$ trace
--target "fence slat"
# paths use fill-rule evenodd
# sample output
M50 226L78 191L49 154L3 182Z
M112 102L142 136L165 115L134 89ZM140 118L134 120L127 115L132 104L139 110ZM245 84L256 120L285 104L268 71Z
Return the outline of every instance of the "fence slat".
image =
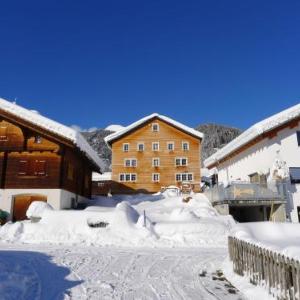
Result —
M297 260L289 258L275 252L239 239L232 237L228 237L229 258L233 265L233 271L241 276L246 276L252 284L261 286L269 291L267 292L280 300L284 300L288 299L295 300L300 300L300 262Z

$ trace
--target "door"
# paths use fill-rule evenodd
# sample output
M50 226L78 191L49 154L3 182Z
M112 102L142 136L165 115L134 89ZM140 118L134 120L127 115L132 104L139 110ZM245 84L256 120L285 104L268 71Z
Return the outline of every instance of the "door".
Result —
M24 195L18 195L14 197L13 216L13 221L18 221L27 219L26 214L26 212L31 203L35 201L42 201L47 202L47 196L43 195L33 194L28 194Z

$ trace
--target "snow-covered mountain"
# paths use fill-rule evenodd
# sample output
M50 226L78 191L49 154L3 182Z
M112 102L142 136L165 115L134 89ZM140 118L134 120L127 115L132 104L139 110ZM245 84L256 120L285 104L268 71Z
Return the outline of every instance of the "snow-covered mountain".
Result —
M220 148L224 146L236 137L242 132L240 129L230 127L216 124L203 124L196 127L195 129L203 132L205 136L203 141L202 148L202 162L208 157L215 152ZM123 128L122 126L118 125L111 125L103 129L98 129L94 131L90 132L82 132L83 135L102 160L105 166L102 171L109 171L111 163L111 150L109 149L104 141L104 137L114 132Z
M204 139L202 145L202 163L207 158L214 153L219 149L223 147L234 139L242 133L242 130L232 127L211 123L203 124L196 127L195 129L200 131L200 132L204 133Z
M124 126L116 124L113 124L108 126L104 129L106 130L114 132L120 131L120 130L124 129Z

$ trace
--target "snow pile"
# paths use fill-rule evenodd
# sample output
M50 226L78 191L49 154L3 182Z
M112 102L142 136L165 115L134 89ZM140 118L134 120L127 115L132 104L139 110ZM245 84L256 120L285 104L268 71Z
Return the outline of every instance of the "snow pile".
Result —
M245 223L236 225L231 231L230 235L237 238L257 245L290 257L296 259L300 260L300 224L294 223L254 222L256 223Z
M93 205L82 211L76 210L64 210L56 211L36 205L29 208L28 215L40 216L41 220L37 223L26 221L14 223L8 223L0 228L0 240L10 242L39 243L68 243L75 244L129 246L152 247L194 247L203 246L226 247L228 233L234 222L230 216L219 216L206 197L196 193L188 203L184 203L181 197L177 196L169 197L167 191L165 194L143 195L119 195L111 197L99 197ZM108 204L103 207L103 203Z
M46 210L53 210L52 206L47 203L43 201L35 201L31 203L26 213L26 215L29 219L32 218L41 218L43 214Z

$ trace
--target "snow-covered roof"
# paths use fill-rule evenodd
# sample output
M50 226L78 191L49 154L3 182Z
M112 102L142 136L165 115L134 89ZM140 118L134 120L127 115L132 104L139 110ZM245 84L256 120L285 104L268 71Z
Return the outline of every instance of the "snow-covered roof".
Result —
M92 175L92 181L110 181L112 177L112 173L110 172L105 172L102 174L95 172L93 172Z
M77 131L69 127L59 123L41 115L36 111L27 109L16 104L8 101L0 97L0 109L8 113L16 116L26 121L27 122L37 126L71 141L73 143L91 160L100 168L101 168L103 164L101 160L95 151L91 147L81 134Z
M117 139L122 136L139 126L148 121L152 119L157 118L176 127L189 134L202 139L204 135L200 132L183 124L172 119L168 117L161 115L157 113L153 113L153 114L147 116L133 123L121 130L111 134L104 138L105 142L109 144L111 142L116 139Z
M240 135L221 149L219 150L204 161L204 166L208 167L214 164L227 156L244 145L265 133L282 125L296 118L300 117L300 103L287 109L255 124L245 131Z

